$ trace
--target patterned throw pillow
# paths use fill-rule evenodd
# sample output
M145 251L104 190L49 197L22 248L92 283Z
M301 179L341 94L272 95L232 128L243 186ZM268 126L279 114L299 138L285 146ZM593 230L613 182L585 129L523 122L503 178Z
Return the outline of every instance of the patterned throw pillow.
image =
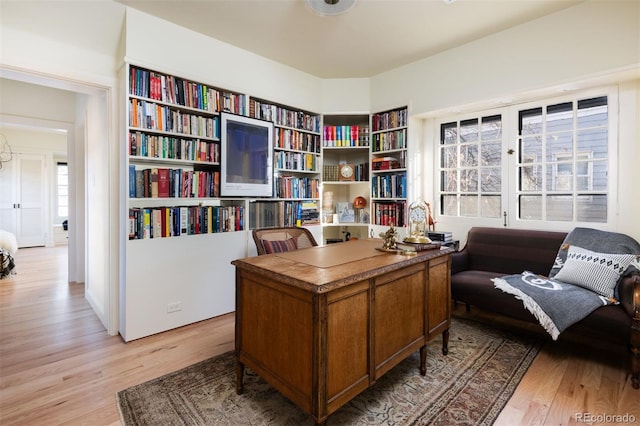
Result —
M276 253L292 251L297 250L297 242L295 238L291 238L284 240L265 240L267 239L262 240L265 249L268 254L272 253Z
M614 290L620 277L626 269L635 259L636 255L630 254L609 254L593 252L579 247L570 246L568 250L566 262L554 278L559 281L576 285L588 289L608 298L614 297Z

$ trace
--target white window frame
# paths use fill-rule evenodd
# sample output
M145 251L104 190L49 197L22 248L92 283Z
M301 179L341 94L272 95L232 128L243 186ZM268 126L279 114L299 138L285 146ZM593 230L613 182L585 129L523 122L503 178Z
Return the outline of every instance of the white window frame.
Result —
M67 213L68 213L69 205L69 167L67 162L62 160L58 161L55 161L55 175L54 200L54 223L59 224L68 219L68 214L66 216L59 216L59 189L60 185L58 179L58 169L60 165L66 165L67 169Z

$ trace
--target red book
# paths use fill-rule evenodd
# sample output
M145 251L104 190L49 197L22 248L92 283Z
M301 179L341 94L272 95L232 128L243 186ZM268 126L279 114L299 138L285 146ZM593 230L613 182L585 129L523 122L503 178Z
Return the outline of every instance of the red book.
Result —
M157 176L158 184L158 197L162 197L166 198L170 196L170 190L169 169L165 168L158 168L158 178Z

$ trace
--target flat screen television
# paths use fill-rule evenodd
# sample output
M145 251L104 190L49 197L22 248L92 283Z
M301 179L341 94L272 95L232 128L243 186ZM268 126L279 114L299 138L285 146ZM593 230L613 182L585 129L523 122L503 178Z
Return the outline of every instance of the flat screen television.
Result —
M272 122L226 113L221 113L221 163L220 196L258 197L270 197L273 193L273 146L274 128Z

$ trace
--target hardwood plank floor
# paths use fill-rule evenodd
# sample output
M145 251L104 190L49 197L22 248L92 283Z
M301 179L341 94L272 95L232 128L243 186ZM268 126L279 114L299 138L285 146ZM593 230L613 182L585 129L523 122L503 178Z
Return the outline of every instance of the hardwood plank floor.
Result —
M18 274L0 281L0 425L121 425L115 398L115 392L233 349L234 341L234 315L230 314L127 343L118 336L109 336L85 299L83 285L67 283L67 247L20 249L16 257ZM496 425L568 425L588 423L584 415L629 415L636 419L630 424L640 424L640 391L632 389L625 356L613 357L609 353L595 348L575 346L560 341L544 347L497 420ZM454 314L492 322L499 326L521 328L523 332L535 332L534 327L516 323L473 310L470 315L458 306ZM596 419L590 424L614 424ZM584 413L582 421L575 414Z

